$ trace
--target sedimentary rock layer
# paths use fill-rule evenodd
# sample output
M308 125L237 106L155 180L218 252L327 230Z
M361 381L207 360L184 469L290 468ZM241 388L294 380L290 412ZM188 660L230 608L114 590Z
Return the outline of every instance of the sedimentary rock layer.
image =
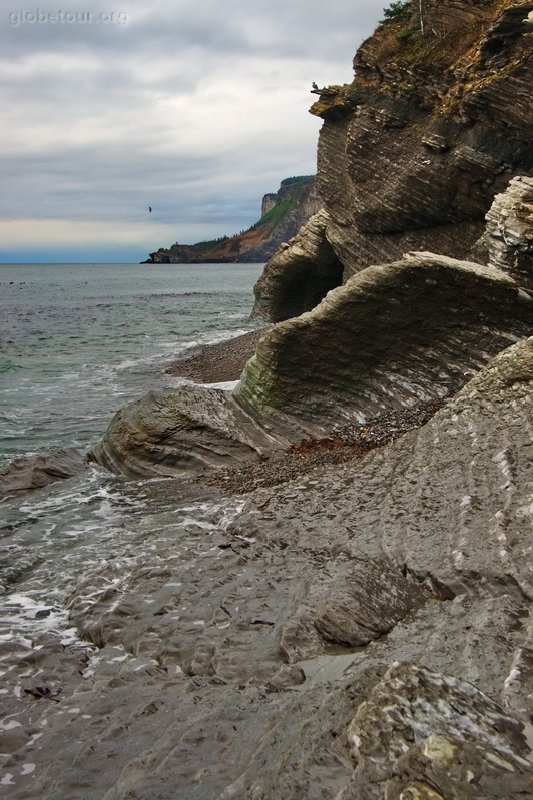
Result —
M312 217L296 236L280 248L269 262L262 275L254 287L255 301L252 316L264 316L275 322L296 316L315 307L329 291L342 283L343 267L326 238L326 229L329 219L328 214L322 210Z
M311 312L281 323L259 343L255 356L248 362L233 397L245 411L293 440L305 434L316 436L328 434L336 425L355 420L362 422L386 410L437 399L457 391L487 360L519 337L531 333L533 320L531 299L502 272L428 253L412 253L400 261L364 270L333 291Z
M102 441L90 454L90 458L110 470L127 477L162 476L193 473L209 468L260 459L261 454L279 445L233 402L227 391L192 384L173 389L152 391L138 401L122 408L114 417Z
M339 426L355 421L361 423L384 412L438 400L458 390L489 358L517 339L530 334L533 328L533 300L508 276L497 270L426 253L415 253L391 265L368 268L331 292L315 310L279 324L259 341L255 356L248 362L233 393L194 385L154 392L118 412L101 443L94 452L94 458L104 466L126 476L169 475L258 459L303 438L327 436Z
M510 274L521 285L533 290L533 178L519 176L512 180L506 191L496 197L487 217L487 228L483 243L488 251L488 260L490 264Z
M515 174L532 174L533 162L530 143L533 132L533 112L529 94L533 76L533 26L526 21L533 3L471 2L467 0L429 0L383 25L362 45L354 60L356 76L352 84L325 88L310 111L325 119L319 138L317 186L329 218L325 234L344 269L345 278L372 264L396 261L407 250L428 250L463 259L483 232L484 218L496 194L503 191ZM290 310L286 285L276 277L277 293L262 290L273 286L268 274L278 269L275 256L257 287L257 304L265 316L279 319L279 308ZM423 8L422 26L418 8Z

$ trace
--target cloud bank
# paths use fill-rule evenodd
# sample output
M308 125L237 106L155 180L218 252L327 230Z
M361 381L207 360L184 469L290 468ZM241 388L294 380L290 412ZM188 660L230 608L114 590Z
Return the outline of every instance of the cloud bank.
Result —
M4 11L0 31L0 83L3 99L0 132L2 194L0 198L0 261L81 260L137 261L156 247L234 233L257 220L262 193L276 190L283 177L315 172L319 121L308 114L312 80L322 85L352 80L351 60L359 43L371 33L381 15L383 0L337 0L328 6L315 0L253 0L151 1L130 0L114 7L72 1L68 6L14 6Z

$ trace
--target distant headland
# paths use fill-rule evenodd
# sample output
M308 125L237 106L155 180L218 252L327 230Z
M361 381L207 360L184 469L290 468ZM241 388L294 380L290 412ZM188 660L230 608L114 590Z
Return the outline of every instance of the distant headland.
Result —
M141 263L202 263L265 262L275 253L282 243L295 236L299 229L323 206L315 187L315 175L288 177L281 182L279 190L275 193L267 193L262 197L260 219L246 230L232 236L226 236L189 245L175 244L168 248L160 248L150 254L148 259Z

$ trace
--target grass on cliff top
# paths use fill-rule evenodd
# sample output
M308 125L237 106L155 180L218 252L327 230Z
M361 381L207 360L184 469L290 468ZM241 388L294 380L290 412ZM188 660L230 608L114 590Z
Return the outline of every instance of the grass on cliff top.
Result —
M435 72L451 66L477 43L483 31L500 12L516 3L512 0L480 0L473 6L465 2L464 13L450 3L437 0L409 0L404 2L399 1L391 4L385 11L385 18L372 37L361 46L360 55L362 62L389 64L393 63L406 68L424 68ZM420 8L422 8L423 34L422 29Z
M296 206L296 201L294 197L288 197L279 202L272 208L262 216L258 224L265 225L271 230L279 224L290 212Z

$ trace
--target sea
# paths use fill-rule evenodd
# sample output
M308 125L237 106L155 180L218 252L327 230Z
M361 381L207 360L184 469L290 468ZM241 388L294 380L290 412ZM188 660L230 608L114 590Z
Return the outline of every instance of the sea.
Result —
M98 442L116 411L153 388L176 385L181 380L165 373L165 368L178 356L198 345L214 343L256 328L249 318L253 301L252 289L263 268L258 264L151 265L145 264L1 264L0 269L0 470L14 459L71 446L85 452ZM211 537L220 533L242 509L243 501L233 498L203 502L182 501L169 480L127 481L93 465L78 476L0 503L0 674L5 682L0 694L22 691L14 654L32 647L46 635L46 642L57 640L58 646L94 647L80 641L69 619L70 604L82 585L93 603L110 586L121 586L137 565L164 558L166 549L179 545L186 559L199 559L212 548Z

